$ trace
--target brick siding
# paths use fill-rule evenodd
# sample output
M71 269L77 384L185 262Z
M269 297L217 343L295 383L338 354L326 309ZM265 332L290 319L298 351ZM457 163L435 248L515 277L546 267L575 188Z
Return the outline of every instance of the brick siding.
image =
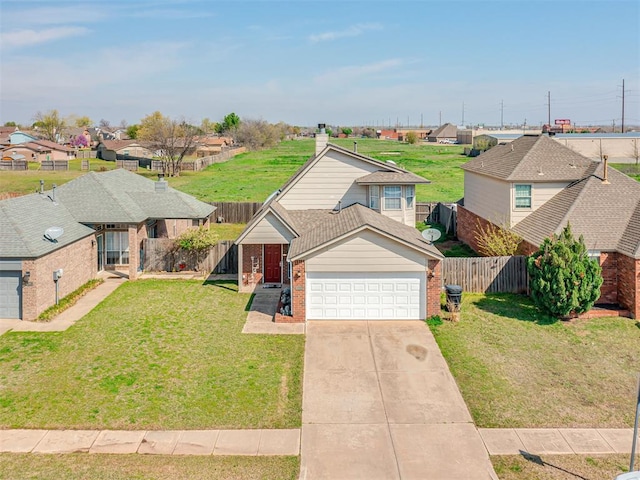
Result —
M261 244L242 244L242 281L243 285L249 285L251 280L252 270L251 257L257 259L259 267L258 271L255 275L253 284L257 284L260 283L262 278L262 254L263 250Z
M618 259L621 255L611 252L601 252L600 257L600 263L602 270L603 283L600 290L601 294L598 303L613 304L618 304Z
M456 233L459 240L465 243L477 252L478 250L478 243L476 239L476 234L478 226L478 222L486 229L489 224L491 223L467 210L458 204L457 211L457 228Z
M440 260L428 260L427 285L427 290L426 294L427 298L427 317L440 314L440 300L442 280L441 269L442 271L442 264Z
M58 298L62 299L90 280L96 277L97 271L97 250L95 244L95 237L90 236L37 259L24 260L22 273L30 272L30 280L28 285L23 284L22 291L22 319L30 321L34 320L45 310L55 304L55 283L53 279L53 270L63 269L63 275L58 282Z
M617 281L618 285L617 292L618 303L629 310L633 318L640 318L640 260L636 260L625 255L617 254Z
M304 260L298 260L293 262L293 277L291 281L292 305L292 314L293 322L300 323L306 321L306 273Z

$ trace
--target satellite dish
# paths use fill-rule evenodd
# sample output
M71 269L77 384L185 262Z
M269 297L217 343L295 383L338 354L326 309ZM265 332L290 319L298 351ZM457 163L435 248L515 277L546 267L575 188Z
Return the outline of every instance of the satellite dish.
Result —
M64 231L63 227L54 226L46 229L44 233L44 237L48 240L55 243L59 237L63 235Z
M435 242L437 240L441 237L441 233L440 230L432 228L428 228L430 229L427 229L422 232L422 236L423 238L431 243Z

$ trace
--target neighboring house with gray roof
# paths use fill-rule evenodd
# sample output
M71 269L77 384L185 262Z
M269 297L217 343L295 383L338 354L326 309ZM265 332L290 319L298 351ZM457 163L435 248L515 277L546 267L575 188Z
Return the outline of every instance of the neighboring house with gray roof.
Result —
M208 224L215 208L188 195L170 188L164 178L156 182L125 170L120 169L102 173L91 172L56 188L0 202L0 318L36 319L40 313L55 303L56 293L62 298L96 276L102 270L124 270L132 281L142 268L141 261L144 238L174 238L189 228ZM63 273L56 286L53 274L59 270ZM52 226L60 236L46 235Z
M430 142L436 142L440 143L451 142L456 142L457 140L458 129L457 126L450 123L446 123L428 134L427 139Z
M598 259L603 269L604 282L599 303L623 305L637 319L640 315L640 183L601 162L590 160L545 135L535 136L526 135L506 145L498 145L462 166L465 173L465 191L464 204L458 206L457 237L477 250L476 233L479 225L490 223L500 226L508 226L524 239L520 249L525 253L534 253L545 238L558 233L569 223L575 236L582 235L592 257Z
M249 291L267 285L289 285L291 289L291 316L276 314L276 321L301 322L308 320L381 320L422 319L439 312L441 283L440 267L441 253L423 238L415 228L415 186L428 181L401 168L393 162L382 162L329 143L327 134L316 134L316 152L285 185L271 196L237 239L240 291Z

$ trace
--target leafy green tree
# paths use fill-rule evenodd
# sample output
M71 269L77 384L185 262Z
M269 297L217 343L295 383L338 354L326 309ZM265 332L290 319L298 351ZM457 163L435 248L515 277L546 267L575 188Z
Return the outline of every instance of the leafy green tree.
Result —
M34 117L35 122L34 122L33 127L37 130L38 134L47 140L55 142L57 141L59 136L62 135L67 126L65 121L59 114L56 109L43 113L38 111Z
M333 133L332 129L328 128L325 129L326 134L330 137L332 137Z
M202 261L211 247L215 246L218 241L218 235L207 226L202 226L196 229L194 228L187 230L178 237L175 241L175 246L195 256L195 269L198 270Z
M216 133L221 134L228 133L232 133L236 131L241 122L241 121L238 115L232 112L225 116L221 123L216 124Z
M346 127L348 128L342 128L341 131L347 138L353 133L353 129Z
M140 127L140 125L135 124L127 127L126 132L127 136L131 139L137 139L138 134Z
M417 133L413 131L409 131L406 135L406 142L412 145L417 143L418 137Z
M195 137L198 131L194 126L190 125L183 119L178 120L163 116L158 110L152 114L142 119L137 135L137 139L148 142L150 149L156 152L163 162L163 175L175 177L180 176L181 166L184 157L195 147Z
M554 235L550 238L545 239L539 250L528 258L527 262L531 295L534 302L539 309L545 312L558 317L565 317L571 314L579 314L589 310L599 297L603 279L601 273L601 268L597 262L590 259L582 235L576 240L571 231L570 225L567 225L559 235Z
M17 127L19 126L16 122L12 121L7 121L9 122L5 122L4 125L6 127Z
M92 125L93 123L92 119L90 117L86 116L83 116L75 118L75 126L80 128L84 127L88 127Z

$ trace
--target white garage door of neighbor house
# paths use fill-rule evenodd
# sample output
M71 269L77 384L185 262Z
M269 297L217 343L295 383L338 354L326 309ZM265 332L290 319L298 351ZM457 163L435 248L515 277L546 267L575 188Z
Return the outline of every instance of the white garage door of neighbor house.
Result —
M21 278L21 271L0 271L0 318L7 319L18 319L22 316L20 314L21 298L21 290L20 286Z
M424 319L426 315L426 283L425 272L405 272L383 273L378 272L360 273L308 272L306 277L307 319L312 320L411 320Z

